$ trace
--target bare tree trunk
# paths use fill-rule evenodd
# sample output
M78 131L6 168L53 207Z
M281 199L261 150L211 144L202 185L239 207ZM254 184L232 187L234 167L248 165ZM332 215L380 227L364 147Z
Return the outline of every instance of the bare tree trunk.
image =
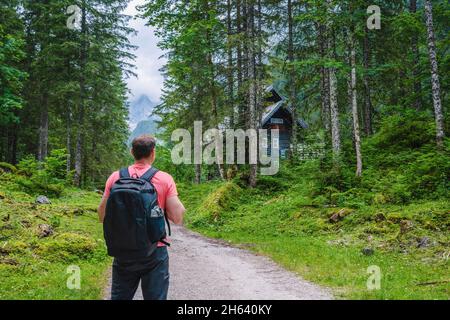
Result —
M330 106L329 104L330 100L329 87L330 89L329 80L329 70L325 66L321 66L320 70L321 74L321 116L323 125L328 135L330 128ZM318 31L319 52L322 59L326 59L328 48L328 41L326 33L327 32L325 24L317 24L316 27Z
M422 102L421 95L422 89L420 79L420 69L419 71L420 63L420 55L418 45L418 37L416 33L412 37L412 49L414 65L413 73L414 83L414 93L415 97L414 104L415 109L418 110L422 109ZM410 0L410 12L414 15L417 11L417 0Z
M72 125L71 120L71 108L72 107L68 106L66 125L66 141L67 157L66 170L66 174L69 175L70 174L71 166L71 156L72 158L71 151L71 129Z
M75 162L74 167L75 171L74 176L74 184L77 186L81 186L82 168L82 164L83 156L82 158L83 151L84 139L83 128L81 124L84 122L84 115L83 115L80 110L80 114L78 118L80 125L77 132L77 135L75 151Z
M373 133L372 124L372 111L373 109L371 97L371 92L370 88L368 71L369 69L369 64L370 50L368 34L368 30L366 27L365 30L363 45L363 63L365 72L364 73L364 78L363 78L365 94L364 95L365 100L364 109L364 124L365 134L368 136Z
M211 88L211 96L212 110L217 130L220 130L218 124L217 100L216 94L214 86L214 78L212 79ZM222 180L225 180L225 175L223 165L223 159L221 159L219 154L216 151L215 157L216 155L216 162L219 173ZM220 136L216 136L215 139L215 143L222 143L222 141L218 141L219 137Z
M330 107L331 123L332 143L334 154L337 156L339 156L341 148L340 139L340 132L339 113L337 99L337 83L336 72L335 68L330 68Z
M329 70L329 81L330 89L329 87L330 97L330 110L331 132L332 144L334 160L338 161L340 157L341 147L340 128L339 113L337 97L337 85L336 68L332 66ZM333 38L333 31L330 26L329 22L328 25L327 30L329 30L328 37L329 42L327 46L328 48L328 57L335 59L335 46ZM331 11L332 0L327 0L328 7L328 11Z
M44 161L48 154L48 127L49 123L48 110L48 94L45 90L42 97L42 102L40 114L39 137L38 162L39 161Z
M295 72L293 64L294 62L294 53L293 30L293 15L292 0L288 0L287 8L288 24L288 51L289 73L289 100L291 104L292 112L292 140L291 138L292 146L292 158L295 158L297 155L297 148L298 144L297 139L298 131L297 118L297 109L296 92L295 88L296 82Z
M234 88L233 55L233 51L231 41L231 37L233 33L232 30L232 22L231 15L232 7L231 0L227 0L227 36L228 34L227 43L227 84L228 90L227 94L228 96L227 100L231 112L230 126L234 128L235 122Z
M444 128L443 115L440 94L440 83L438 73L438 67L436 51L435 39L433 23L432 4L430 0L425 0L425 13L427 30L428 44L429 56L431 67L431 72L432 92L436 126L436 142L438 147L441 148L443 147L443 141L445 136L444 132Z
M201 182L201 164L195 164L195 182L196 184L200 184Z
M85 85L85 75L84 75L87 59L87 43L86 6L85 1L83 1L82 15L81 28L82 36L82 40L80 58L80 68L81 74L79 83L80 87L80 98L78 114L78 126L76 143L75 156L75 162L74 167L75 171L74 178L74 184L77 186L81 186L82 181L83 165L83 161L84 133L84 123L85 101L86 90Z
M4 156L6 157L11 164L16 165L17 163L17 153L18 135L19 125L16 123L11 126L12 132L9 132L10 129L8 129L8 139L7 150L8 154Z
M236 24L237 32L239 35L239 41L237 47L237 91L238 119L236 119L235 128L244 127L245 120L244 113L245 115L244 103L243 105L244 99L242 98L243 78L243 63L242 58L243 60L242 53L242 18L241 14L242 8L241 0L236 0Z
M249 72L249 42L249 29L248 31L249 17L248 11L249 9L249 2L255 0L242 0L242 24L243 42L242 55L243 53L242 61L243 79L244 81L243 86L242 101L243 105L242 109L244 118L243 123L244 127L248 126L249 120L248 105L249 107L248 94Z
M262 31L263 33L262 26L262 5L261 0L257 0L257 34L257 52L256 75L256 114L255 125L258 130L260 127L260 121L262 114L262 105L264 88L263 87L263 79L264 75L263 66L263 48Z
M217 104L217 96L215 86L215 69L212 57L212 53L207 53L206 62L210 69L210 73L209 88L210 93L211 103L214 125L219 131L219 122ZM223 180L225 180L225 175L223 165L223 159L221 159L217 151L215 155L216 157L216 162L220 177ZM206 30L206 37L209 47L212 48L212 44L209 30ZM205 1L205 12L208 13L210 9L209 1ZM218 141L219 136L216 136L214 140L216 144L219 143L223 143Z
M247 39L248 61L248 77L249 83L248 100L248 129L252 129L256 130L256 90L257 92L256 83L256 71L255 64L256 60L255 47L255 27L254 16L255 16L253 0L247 0L247 15L248 13L247 22ZM249 183L250 187L255 187L257 182L257 164L250 163L250 168Z
M362 161L361 146L360 137L359 120L357 102L356 76L356 58L355 45L354 38L352 32L354 31L349 31L350 60L351 70L350 84L351 92L351 101L353 122L354 144L355 144L356 160L357 164L356 171L356 176L360 177L362 173Z

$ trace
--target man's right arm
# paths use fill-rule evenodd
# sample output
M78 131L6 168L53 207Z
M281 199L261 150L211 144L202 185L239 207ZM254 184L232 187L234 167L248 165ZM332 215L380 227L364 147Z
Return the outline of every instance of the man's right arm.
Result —
M186 210L184 206L178 197L179 196L172 196L166 199L166 209L167 215L169 220L176 224L182 224L183 220L183 217Z

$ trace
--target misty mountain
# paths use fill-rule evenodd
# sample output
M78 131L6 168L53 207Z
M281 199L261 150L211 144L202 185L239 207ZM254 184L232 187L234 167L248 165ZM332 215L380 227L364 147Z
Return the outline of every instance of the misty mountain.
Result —
M131 130L134 130L140 121L148 120L150 117L154 107L158 104L153 102L146 95L142 95L130 103L129 110L129 125Z
M154 135L161 131L158 129L156 121L160 118L151 114L154 108L158 104L153 102L149 99L147 95L142 95L137 99L130 103L129 116L129 127L132 132L129 141L140 135L145 134L150 134Z

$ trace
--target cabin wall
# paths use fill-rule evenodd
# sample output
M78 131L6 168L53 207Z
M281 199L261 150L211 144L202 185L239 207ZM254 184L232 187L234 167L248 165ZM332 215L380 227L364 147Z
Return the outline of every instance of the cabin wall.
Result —
M281 158L285 158L288 156L290 148L292 129L292 120L290 115L285 109L281 109L274 113L274 114L269 120L263 127L263 129L269 129L268 136L269 146L270 144L271 138L270 129L279 129L279 149ZM269 148L269 155L271 155L271 151Z

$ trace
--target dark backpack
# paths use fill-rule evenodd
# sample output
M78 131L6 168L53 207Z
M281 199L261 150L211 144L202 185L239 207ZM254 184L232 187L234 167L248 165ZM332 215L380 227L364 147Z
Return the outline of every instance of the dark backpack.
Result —
M162 209L158 206L157 197L157 192L151 181L158 169L152 167L143 175L139 178L134 178L129 175L128 168L124 168L120 170L120 179L112 186L110 195L107 201L106 212L103 225L104 231L104 235L109 255L121 259L139 259L149 257L156 248L159 241L169 244L164 241L166 234L165 222L167 222L170 236L170 226L167 217Z

